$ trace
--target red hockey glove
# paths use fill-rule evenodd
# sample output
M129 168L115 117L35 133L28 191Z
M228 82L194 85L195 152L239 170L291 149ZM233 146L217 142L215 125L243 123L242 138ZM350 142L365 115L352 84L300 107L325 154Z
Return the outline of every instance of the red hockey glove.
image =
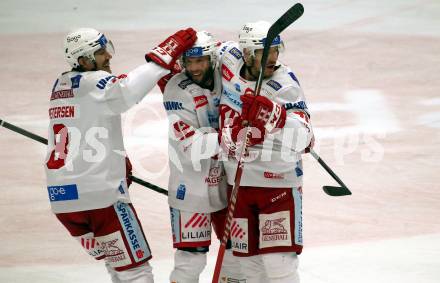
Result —
M128 156L125 157L126 165L126 177L127 187L129 187L131 185L132 181L131 177L132 175L132 165L128 157Z
M260 130L264 129L270 133L274 132L278 128L283 128L285 124L286 118L286 112L284 108L278 104L263 96L255 96L254 91L248 88L246 90L244 95L240 96L241 101L243 102L242 107L242 112L241 116L243 120L245 120L249 122L251 126L259 128Z
M174 34L169 37L164 41L145 55L146 61L153 61L159 65L166 69L172 70L173 67L176 61L181 55L185 51L189 48L193 46L197 38L196 31L191 28L187 28L186 30L180 30Z
M235 156L240 149L242 145L242 141L245 141L246 127L241 126L243 121L240 117L235 117L232 125L224 127L219 135L221 147L228 153L228 156ZM265 131L263 127L262 132L261 130L252 126L249 136L247 140L247 147L250 147L262 143L264 140Z
M177 63L176 61L172 69L171 68L171 72L160 79L157 84L159 87L163 95L166 85L171 78L175 75L181 72L182 70L181 66Z

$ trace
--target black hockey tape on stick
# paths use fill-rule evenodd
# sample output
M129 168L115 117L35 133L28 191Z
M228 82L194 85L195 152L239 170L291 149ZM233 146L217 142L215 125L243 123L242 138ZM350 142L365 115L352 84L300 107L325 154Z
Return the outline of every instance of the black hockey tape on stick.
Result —
M350 195L352 194L350 190L348 188L342 181L333 171L323 160L313 149L309 149L311 154L318 162L333 178L340 186L341 187L333 186L323 186L323 189L325 193L331 196L341 196Z
M47 145L48 144L48 140L47 139L35 134L28 131L22 128L16 126L5 121L1 119L0 120L0 127L3 127L20 134L39 142ZM138 184L165 195L168 195L168 191L160 187L145 181L141 179L134 176L131 176L131 180L136 183Z

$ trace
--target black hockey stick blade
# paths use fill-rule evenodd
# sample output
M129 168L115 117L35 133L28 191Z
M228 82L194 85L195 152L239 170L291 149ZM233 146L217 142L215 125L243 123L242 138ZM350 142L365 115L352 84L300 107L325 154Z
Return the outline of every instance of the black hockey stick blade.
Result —
M304 8L301 3L297 3L293 6L282 15L270 28L268 32L267 39L265 43L265 46L270 45L275 38L276 37L289 26L304 14Z
M350 190L348 188L342 181L324 161L313 149L310 149L310 153L318 162L332 177L340 186L341 187L331 186L323 186L323 189L325 193L331 196L341 196L350 195L352 194Z
M275 38L290 25L303 15L304 11L304 7L301 3L297 3L288 10L269 28L264 45L263 53L261 61L261 67L255 90L255 94L259 95L264 75L264 71L266 66L269 50L272 43Z
M323 189L325 193L331 196L343 196L350 195L352 194L350 190L346 187L332 186L323 186Z

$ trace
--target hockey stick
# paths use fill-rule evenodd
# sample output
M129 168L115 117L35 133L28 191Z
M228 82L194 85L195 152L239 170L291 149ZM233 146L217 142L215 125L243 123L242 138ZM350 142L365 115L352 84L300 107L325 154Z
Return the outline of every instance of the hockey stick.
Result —
M244 142L242 146L236 172L234 184L228 206L226 217L224 230L216 261L215 267L213 275L212 283L218 283L222 264L227 243L230 235L231 225L235 208L239 188L243 171L243 160L247 142ZM264 72L268 57L269 50L272 43L275 38L292 23L302 16L304 9L301 3L297 3L286 12L269 28L264 45L263 53L261 61L261 67L260 72L255 89L255 95L259 95L261 89L262 81L264 77ZM248 138L250 131L249 125L247 128L245 137Z
M352 193L342 181L333 171L322 159L313 149L309 149L311 154L319 163L333 178L340 186L341 187L333 186L323 186L323 189L325 193L331 196L340 196L351 195Z
M0 127L4 127L10 130L25 136L39 142L47 145L48 144L48 140L47 139L21 128L7 122L1 119L0 120ZM162 188L150 183L143 180L134 176L131 176L131 180L136 183L138 184L165 195L168 195L168 191Z

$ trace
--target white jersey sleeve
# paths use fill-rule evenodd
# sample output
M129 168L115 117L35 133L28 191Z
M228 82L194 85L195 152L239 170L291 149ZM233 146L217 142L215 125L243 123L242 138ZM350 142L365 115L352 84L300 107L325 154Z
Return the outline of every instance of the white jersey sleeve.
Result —
M112 115L123 113L136 104L154 87L160 78L166 75L169 71L152 62L149 62L142 65L133 70L126 75L121 75L117 77L104 71L90 72L84 73L85 79L88 89L87 95L89 95L92 103L96 104L97 109L103 114Z
M211 212L219 210L226 206L226 185L222 163L215 157L219 151L218 138L218 111L220 92L219 88L212 90L204 89L194 83L183 72L173 77L168 83L164 92L164 105L169 121L169 161L170 171L168 200L171 207L192 212ZM216 85L220 87L220 76L215 74Z
M52 209L55 213L70 212L102 208L110 205L118 200L130 202L125 177L125 152L123 143L120 113L128 109L143 98L154 86L160 78L169 72L153 63L146 63L124 76L118 78L104 71L84 72L70 71L59 76L54 85L50 101L48 144L45 168L47 180L47 187Z
M302 167L301 152L308 144L313 135L307 111L304 95L297 79L292 71L286 66L277 61L277 68L271 77L263 80L260 94L283 106L287 111L286 124L282 130L266 133L264 143L249 147L249 157L244 167L241 182L241 186L270 187L298 187L302 185ZM255 81L247 81L240 76L240 71L244 63L242 54L237 43L229 42L223 46L220 68L222 75L222 91L220 113L222 127L228 125L227 120L241 115L242 103L240 98L247 88L255 89ZM238 161L232 157L224 162L228 183L233 185Z
M284 127L280 131L276 131L273 136L279 143L283 147L291 150L295 152L302 152L311 142L313 135L312 126L310 120L310 115L307 108L303 92L299 85L293 84L280 93L279 92L274 100L286 110L286 122Z

